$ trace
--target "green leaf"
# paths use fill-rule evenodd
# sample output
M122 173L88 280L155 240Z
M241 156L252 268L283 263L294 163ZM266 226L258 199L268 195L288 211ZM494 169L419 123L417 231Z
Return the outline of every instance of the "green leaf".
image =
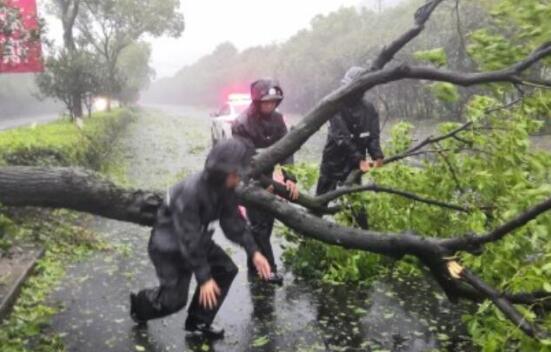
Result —
M442 47L429 50L425 51L419 51L414 53L414 57L416 60L429 62L437 66L445 66L447 63L447 56L445 51Z
M270 341L268 337L268 336L264 335L266 336L262 336L255 339L252 344L252 347L261 347L269 343Z
M448 103L452 103L458 100L460 96L459 92L456 86L450 83L444 82L438 82L430 85L430 89L433 95L438 99L444 102Z

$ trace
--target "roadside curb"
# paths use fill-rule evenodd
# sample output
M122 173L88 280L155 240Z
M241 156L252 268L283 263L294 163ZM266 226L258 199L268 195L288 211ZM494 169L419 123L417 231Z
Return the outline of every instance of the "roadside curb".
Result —
M37 262L44 254L44 248L37 248L39 249L34 249L34 253L30 259L26 264L24 268L17 278L12 284L7 293L6 296L1 298L0 307L0 321L1 321L8 316L12 308L18 297L22 287L33 270Z

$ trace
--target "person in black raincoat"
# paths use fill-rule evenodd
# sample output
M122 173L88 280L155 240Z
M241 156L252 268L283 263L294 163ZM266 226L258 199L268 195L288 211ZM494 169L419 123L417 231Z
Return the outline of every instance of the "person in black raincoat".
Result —
M366 173L373 167L382 167L384 156L380 144L380 125L378 113L373 105L363 100L363 94L359 94L347 100L341 109L330 119L327 140L323 152L322 161L320 167L320 175L317 186L316 194L320 195L336 189L338 184L344 182L350 173L357 168ZM346 72L341 84L348 84L366 71L360 67L353 67ZM357 223L361 228L368 229L368 223L366 209L361 209L353 215ZM373 162L366 161L366 151L371 157Z
M283 92L278 82L270 79L261 79L251 83L251 94L252 102L248 109L236 120L232 127L232 136L243 138L253 145L256 150L270 147L284 136L288 131L282 115L276 109L283 99ZM278 284L282 284L283 280L282 276L278 274L270 239L274 223L274 217L267 213L254 209L247 209L247 213L253 235L261 251L269 261L272 272L269 282ZM283 181L289 190L291 199L299 198L295 179L290 173L283 171ZM281 165L289 165L293 163L293 156L281 161ZM273 170L269 170L264 176L272 178ZM249 269L254 271L254 266L249 257Z
M167 196L159 210L148 246L149 255L155 267L160 283L159 287L143 290L136 294L131 293L131 317L138 323L143 323L149 320L166 316L181 310L186 305L191 276L195 276L198 285L188 310L188 315L185 325L186 330L195 333L201 333L207 337L218 338L223 337L223 330L213 327L212 322L229 289L238 269L229 256L212 239L213 230L209 229L209 224L218 219L223 231L229 239L244 247L261 277L265 279L270 278L270 267L268 261L260 252L244 218L239 211L234 189L240 182L240 173L250 160L253 151L242 142L231 138L216 145L209 153L203 171L187 178L169 189Z

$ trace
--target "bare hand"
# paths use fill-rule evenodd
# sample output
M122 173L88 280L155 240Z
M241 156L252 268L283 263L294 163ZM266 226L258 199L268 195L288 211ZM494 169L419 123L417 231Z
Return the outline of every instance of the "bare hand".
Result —
M299 197L299 191L297 186L295 182L288 180L285 183L287 191L289 191L289 196L291 200L297 200Z
M365 160L361 160L359 165L359 169L363 172L365 173L369 172L373 165L372 164L372 163Z
M210 279L201 285L200 290L199 303L206 309L211 310L215 308L218 304L217 300L218 300L217 296L219 296L221 292L219 287L214 279Z
M256 269L260 277L265 280L269 279L271 275L271 269L270 265L267 260L259 251L255 252L252 259Z

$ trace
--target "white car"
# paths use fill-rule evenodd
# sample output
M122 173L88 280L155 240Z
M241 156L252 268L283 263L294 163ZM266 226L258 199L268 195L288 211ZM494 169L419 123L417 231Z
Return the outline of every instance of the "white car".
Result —
M234 121L248 108L251 103L251 97L247 94L230 94L227 101L218 112L212 114L211 135L213 146L222 139L231 138L232 134L231 127Z

